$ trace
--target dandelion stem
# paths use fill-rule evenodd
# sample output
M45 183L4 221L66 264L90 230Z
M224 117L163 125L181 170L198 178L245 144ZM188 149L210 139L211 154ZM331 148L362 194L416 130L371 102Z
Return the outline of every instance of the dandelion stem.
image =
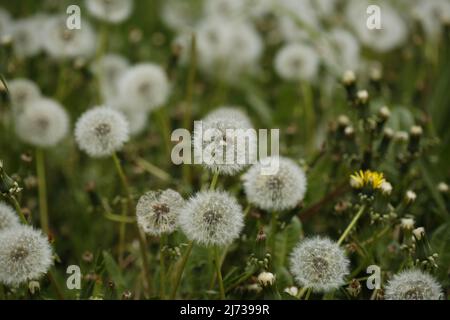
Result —
M157 119L163 138L163 142L167 156L170 157L171 151L170 145L171 143L171 136L170 123L168 117L164 108L161 108L155 112Z
M298 297L300 300L308 289L308 287L303 287L300 291L298 295Z
M270 246L271 254L274 255L275 253L276 247L275 249L276 241L277 224L278 220L278 214L277 212L273 212L271 216L270 236Z
M166 272L165 259L165 255L164 250L166 242L166 235L161 235L160 240L160 299L164 300L165 296L165 284Z
M353 219L344 232L339 239L337 243L339 244L337 245L341 245L357 222L363 213L365 209L365 207L363 204Z
M170 299L173 300L176 298L177 291L181 281L181 278L183 274L186 264L191 253L193 246L193 240L189 243L180 265L175 276L174 286L171 294Z
M15 208L18 214L20 219L23 224L28 224L28 222L22 210L20 205L17 200L15 196L11 196L11 201L12 199Z
M147 249L147 245L145 235L136 223L135 225L137 230L141 256L143 265L142 268L143 274L147 285L146 290L148 297L151 289L151 282L149 272L148 260ZM128 203L130 212L134 211L134 206L133 199L129 185L125 174L119 159L118 158L116 153L113 153L112 157L121 182L124 189L126 193L128 199ZM121 222L121 224L125 224L125 222Z
M121 266L123 261L125 249L126 223L123 221L121 221L119 227L119 246L118 259ZM126 202L122 202L122 212L121 217L126 218L127 214L127 206Z
M45 234L49 234L49 228L48 207L47 198L46 181L45 164L44 155L44 151L38 147L36 150L36 168L38 180L38 193L39 199L40 217L40 221L41 227Z
M221 270L221 259L219 249L220 248L216 247L214 249L215 254L214 257L214 262L216 269L218 283L219 285L220 299L223 300L225 299L225 292L222 275Z
M218 181L219 173L218 171L215 171L210 185L210 191L216 190L215 189Z
M306 295L304 300L309 300L311 293L312 289L310 288L308 288L306 292Z

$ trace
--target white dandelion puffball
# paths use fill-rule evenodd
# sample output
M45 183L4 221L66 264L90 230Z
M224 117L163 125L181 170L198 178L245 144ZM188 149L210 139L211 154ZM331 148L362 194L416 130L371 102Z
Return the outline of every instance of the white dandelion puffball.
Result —
M228 20L229 19L235 19L243 15L246 8L246 3L241 0L207 0L204 6L205 8L205 14L211 18Z
M336 28L327 33L319 42L318 49L322 58L329 67L331 67L339 76L348 70L358 70L360 66L360 46L358 41L352 33L344 29Z
M2 8L0 8L0 37L1 37L8 34L12 23L12 20L10 15L8 11L7 11Z
M202 245L209 246L213 245L220 246L224 246L229 244L238 237L244 225L242 208L239 204L236 199L226 192L218 191L207 191L200 192L190 199L187 202L180 212L180 217L179 221L181 229L190 240L193 240Z
M318 72L319 64L319 56L312 47L297 43L292 43L286 45L280 49L275 58L275 69L279 76L287 80L297 81L302 80L311 81L315 79Z
M445 21L450 21L450 2L447 0L429 0L427 1L416 1L413 7L412 12L415 18L419 20L426 34L426 36L432 40L436 40L440 36L443 29L442 26Z
M275 6L277 12L279 16L292 16L294 21L299 21L299 24L308 26L310 28L317 29L319 25L318 21L317 12L315 5L312 1L298 0L278 0Z
M10 229L16 227L20 225L19 219L15 211L8 205L6 203L0 202L0 233L4 231L5 230Z
M41 98L41 92L38 86L32 81L28 79L18 78L12 80L8 82L8 87L12 106L14 110L15 114L19 114L32 102Z
M380 3L382 15L381 24L381 29L369 29L367 26L367 16L366 11L370 3L366 1L356 0L347 2L346 13L347 24L348 22L358 37L364 45L378 52L383 53L397 48L406 41L408 34L408 30L405 22L399 14L390 6L386 2Z
M167 100L170 90L170 86L168 78L164 70L160 66L149 63L142 63L129 68L122 76L119 83L120 95L128 97L130 103L145 110L150 111L162 106Z
M40 52L42 48L40 38L40 33L41 29L39 28L38 21L32 18L28 19L16 20L12 26L10 30L12 36L14 48L15 53L22 58L34 56Z
M20 226L0 232L0 282L10 286L17 286L30 280L37 280L47 273L53 262L52 255L52 250L47 238L43 233L28 226Z
M121 150L123 146L129 139L129 125L124 115L120 112L108 107L102 106L98 106L86 111L77 121L75 129L75 139L80 149L87 153L90 157L98 158L110 156L115 152Z
M125 117L129 125L129 129L130 135L134 136L138 135L143 132L146 127L148 123L148 111L138 108L130 103L126 97L118 97L113 101L109 102L112 108L116 110L121 112Z
M104 100L108 102L111 101L115 101L118 95L119 89L119 81L120 79L129 67L129 63L127 59L121 55L115 54L106 54L97 62L92 66L92 71L99 77L100 81L101 92Z
M307 180L304 171L293 161L287 158L274 156L260 160L260 161L252 166L243 176L244 188L248 201L259 208L269 211L288 210L297 206L303 199L305 195L307 184ZM266 172L267 168L267 164L275 165L273 172Z
M411 269L409 270L403 271L397 274L390 280L385 288L385 298L388 300L440 300L443 296L442 286L429 274L417 269Z
M30 103L25 109L25 110L16 117L16 131L18 135L23 141L38 147L52 147L59 143L68 134L69 126L69 118L68 114L62 106L57 101L46 98L41 98Z
M201 152L194 152L195 163L200 163L205 166L208 170L216 171L224 175L234 175L250 164L256 162L257 150L257 140L256 133L247 115L237 107L225 106L217 109L209 114L199 122L195 122L193 138L194 149Z
M87 10L88 10L91 15L101 20L113 23L118 23L122 22L128 18L131 14L133 9L134 0L85 0Z
M310 288L317 292L327 292L336 289L345 284L345 276L349 274L349 267L350 261L346 256L344 250L335 242L327 238L315 237L302 240L294 249L290 257L290 270L299 286Z
M66 16L55 16L48 19L44 26L41 34L44 50L52 57L56 59L83 57L90 57L94 54L96 46L96 37L92 28L88 22L83 19L81 23L81 29L68 29L66 22L67 18Z
M136 209L137 220L139 225L147 234L155 236L171 233L177 228L178 224L179 213L184 204L184 200L179 193L171 189L168 189L163 191L150 191L141 196L138 202Z
M162 5L161 17L163 21L168 27L172 29L180 32L188 30L192 30L199 15L196 11L194 6L190 3L186 1L172 0L165 0Z

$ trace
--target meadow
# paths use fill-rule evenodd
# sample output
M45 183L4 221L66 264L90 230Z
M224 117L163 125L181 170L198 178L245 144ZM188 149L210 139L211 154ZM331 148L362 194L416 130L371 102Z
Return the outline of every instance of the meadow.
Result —
M94 299L117 300L140 299L438 300L450 298L450 130L450 0L162 0L0 1L0 299ZM247 161L204 161L225 159L227 154ZM267 162L278 170L266 173ZM262 140L267 149L261 157ZM265 142L260 130L268 132ZM188 149L176 148L186 142Z

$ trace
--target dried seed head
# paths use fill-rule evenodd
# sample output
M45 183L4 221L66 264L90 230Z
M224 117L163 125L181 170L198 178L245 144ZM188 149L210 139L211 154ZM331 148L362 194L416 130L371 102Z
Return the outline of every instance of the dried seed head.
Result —
M20 225L18 217L15 211L8 205L6 203L0 202L0 232L9 229L16 227Z
M130 15L132 11L134 2L131 0L85 0L86 7L90 14L95 17L101 20L116 24L122 22L127 19Z
M274 284L275 280L275 275L269 272L263 272L259 274L257 278L260 285L264 287L271 286Z
M438 300L442 299L442 288L438 282L429 274L417 269L412 269L410 270L402 271L394 276L388 283L385 289L385 298L388 300Z

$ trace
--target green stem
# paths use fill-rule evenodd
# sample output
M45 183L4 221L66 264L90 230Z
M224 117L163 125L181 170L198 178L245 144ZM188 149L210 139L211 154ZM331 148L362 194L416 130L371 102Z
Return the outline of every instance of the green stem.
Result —
M217 171L215 171L210 185L210 191L214 191L216 187L218 180L219 176L219 172Z
M39 207L40 209L40 221L41 227L45 234L49 234L49 229L48 206L47 200L46 177L45 168L44 151L38 147L36 150L36 168L38 180Z
M171 141L171 136L170 123L166 113L165 107L164 109L163 107L156 111L155 110L155 114L163 137L163 143L165 147L166 154L170 159L171 151L171 147L170 149Z
M308 287L303 287L300 291L298 295L298 297L300 300L308 289Z
M183 257L180 265L175 276L175 279L174 284L170 298L173 301L176 297L177 291L180 284L183 273L189 257L191 253L193 246L193 242L192 240L189 244Z
M312 290L311 288L308 288L307 292L306 290L306 295L304 300L309 300Z
M118 257L119 263L121 266L124 258L125 247L126 229L126 224L122 220L119 225L119 248ZM127 215L127 203L123 201L122 204L122 208L121 217L126 219Z
M270 246L272 257L273 260L274 258L274 256L276 248L275 249L276 243L276 234L277 230L278 214L277 212L272 212L271 218L270 235Z
M360 207L360 208L356 215L355 215L353 219L344 232L339 239L337 243L339 244L337 245L341 245L342 243L348 235L359 219L363 213L365 208L365 205L364 205Z
M214 248L215 255L214 258L214 262L216 269L218 283L219 285L220 299L223 300L225 299L225 292L222 275L221 270L221 261L219 249L217 246L216 248Z
M166 235L161 235L160 240L160 299L164 300L165 296L165 286L166 280L165 282L166 275L165 256L164 249L166 242Z
M16 196L11 196L12 201L22 223L24 224L28 224L28 222L22 210L20 205L15 197Z
M136 221L135 225L137 230L141 256L142 262L142 271L147 285L146 290L147 296L150 296L151 285L151 281L149 273L148 257L147 252L147 245L145 235L139 227ZM134 203L130 187L127 179L119 159L118 158L116 153L113 153L112 157L122 185L126 193L128 200L129 209L130 213L134 211ZM125 222L121 222L121 224L125 224Z

